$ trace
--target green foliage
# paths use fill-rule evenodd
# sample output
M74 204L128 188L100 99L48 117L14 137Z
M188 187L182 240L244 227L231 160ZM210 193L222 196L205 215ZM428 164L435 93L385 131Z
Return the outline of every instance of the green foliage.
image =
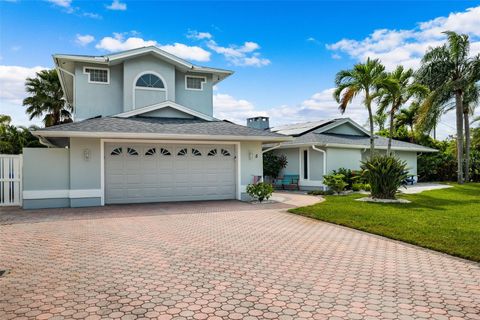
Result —
M371 193L372 197L382 199L395 199L395 195L397 191L402 185L403 180L407 178L407 173L406 162L399 159L394 156L382 155L376 155L367 161L362 162L362 169L364 170L364 174L371 187Z
M0 115L0 154L21 154L24 147L45 147L39 143L38 138L32 135L29 129L22 127L17 127L10 124L10 116Z
M342 174L332 174L328 175L324 175L323 183L336 193L340 193L340 192L344 191L348 184L345 180L345 176Z
M371 191L371 187L370 184L366 183L364 183L362 189L365 191Z
M455 152L455 141L453 140L438 141L431 139L427 146L437 149L439 152L427 153L423 153L418 157L417 166L417 172L419 177L419 181L455 181L457 176L457 166Z
M354 183L352 186L352 190L354 191L358 191L363 190L363 184L361 183Z
M351 190L354 183L364 183L365 181L362 171L356 170L352 170L344 168L340 168L332 171L332 174L340 174L344 175L344 179L343 179L347 184L346 188L347 190Z
M291 209L290 211L302 215L395 239L480 262L480 242L478 238L480 227L480 183L471 183L463 185L454 185L450 188L438 190L427 191L417 194L401 195L412 202L407 204L387 204L360 202L354 200L364 196L355 194L342 197L329 197L324 201L313 206Z
M54 68L50 70L43 70L37 73L35 77L26 79L25 88L29 96L23 100L23 105L27 107L26 112L29 116L30 121L34 118L43 118L42 121L46 127L64 123L72 122L71 113L73 111L73 107L64 100L63 96L64 96L58 76L57 72Z
M275 154L271 151L267 152L263 155L263 165L264 175L273 178L277 178L281 170L282 169L286 167L288 163L287 159L285 155L277 155Z
M257 199L260 203L261 202L270 198L274 190L273 186L270 184L262 182L254 184L249 184L246 189L247 194L253 198Z
M307 192L309 195L333 195L335 192L333 190L329 189L327 190L314 190Z

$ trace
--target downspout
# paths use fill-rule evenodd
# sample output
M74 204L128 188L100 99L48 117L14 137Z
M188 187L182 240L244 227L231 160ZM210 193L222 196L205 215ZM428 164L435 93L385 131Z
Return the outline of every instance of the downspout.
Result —
M326 151L318 148L314 145L312 143L312 149L323 154L323 175L326 175L327 173L327 169L326 164L327 166L326 157Z
M262 151L262 154L275 149L279 148L281 145L281 143L278 143L278 144L274 146L269 148Z

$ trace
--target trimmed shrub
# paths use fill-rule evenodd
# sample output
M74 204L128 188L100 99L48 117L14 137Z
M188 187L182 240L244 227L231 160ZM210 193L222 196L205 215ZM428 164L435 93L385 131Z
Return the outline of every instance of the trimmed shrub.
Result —
M363 190L364 185L361 183L354 183L352 186L352 190L354 191L358 191Z
M262 182L254 184L249 184L246 189L247 194L251 197L258 200L259 202L263 202L264 200L268 200L271 196L274 190L273 186L270 184Z
M334 191L330 189L326 190L314 190L307 192L309 195L333 195L334 193Z
M386 199L395 199L395 194L402 185L403 180L407 178L408 174L407 173L406 162L399 159L397 157L385 155L375 155L369 160L362 163L362 168L364 171L365 176L371 187L371 194L373 198Z
M370 184L366 183L364 185L363 183L363 188L361 188L365 191L371 191L371 187Z
M324 175L323 183L336 193L340 193L340 192L344 191L348 184L345 180L345 176L342 174L332 174L328 175Z

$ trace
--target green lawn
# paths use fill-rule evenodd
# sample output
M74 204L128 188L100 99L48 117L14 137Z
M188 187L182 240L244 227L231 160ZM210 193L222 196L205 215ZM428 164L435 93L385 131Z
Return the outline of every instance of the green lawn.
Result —
M326 196L326 201L312 206L291 209L290 212L376 234L428 248L464 258L480 262L480 183L463 185L455 185L451 188L429 191L413 195L400 196L413 202L409 204L383 204L354 201L354 199L365 196L357 194L346 196Z

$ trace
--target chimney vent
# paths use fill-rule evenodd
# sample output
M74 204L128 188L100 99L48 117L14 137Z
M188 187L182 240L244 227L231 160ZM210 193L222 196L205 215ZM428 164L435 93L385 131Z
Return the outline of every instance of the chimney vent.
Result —
M269 123L269 117L263 117L259 116L261 117L256 117L248 118L247 121L247 127L262 130L267 130L270 128Z

